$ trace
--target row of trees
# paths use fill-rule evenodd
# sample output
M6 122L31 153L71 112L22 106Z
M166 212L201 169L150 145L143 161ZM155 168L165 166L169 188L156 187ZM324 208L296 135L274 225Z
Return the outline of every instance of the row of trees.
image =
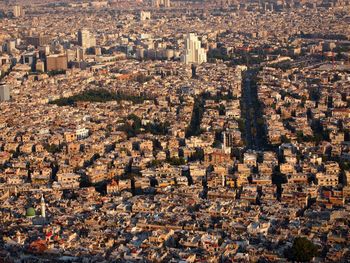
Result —
M126 133L129 138L137 136L138 134L145 133L150 133L154 135L167 135L170 127L170 123L166 121L167 122L158 122L148 123L144 125L142 123L141 119L137 116L133 114L132 114L127 117L126 121L123 125L119 127L119 130L122 131L126 132Z
M223 93L220 91L215 94L217 95L213 95L209 92L204 92L202 95L203 99L208 100L213 100L218 103L222 101L224 101L236 99L237 98L233 95L231 90L230 89L227 93Z
M204 111L204 107L205 101L203 94L202 94L197 97L196 97L194 102L193 111L190 124L187 128L186 131L186 138L188 138L192 136L197 136L201 134L202 132L200 128L200 126Z
M140 104L144 102L145 100L149 100L153 99L146 96L129 95L121 93L113 93L105 89L89 89L78 94L65 98L61 98L50 102L50 104L55 104L59 106L71 106L80 101L91 102L98 102L119 101L131 101L136 104Z
M185 165L186 163L185 159L181 157L177 158L178 157L169 157L164 160L155 160L151 161L148 165L149 168L154 167L156 167L162 165L163 163L167 163L171 165L177 166L181 165Z
M186 138L193 136L197 136L201 134L202 130L200 129L200 125L204 111L204 107L206 99L207 100L213 100L218 103L222 101L232 100L236 98L235 97L230 90L226 94L219 92L218 91L216 95L212 95L212 94L208 92L204 92L197 97L195 99L191 121L186 131ZM225 108L223 105L219 105L218 111L219 110L219 115L225 115Z

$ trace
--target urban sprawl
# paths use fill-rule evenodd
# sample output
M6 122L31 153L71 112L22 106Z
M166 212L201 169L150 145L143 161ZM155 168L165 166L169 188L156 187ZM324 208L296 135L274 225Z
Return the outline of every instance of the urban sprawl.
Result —
M0 0L0 262L350 262L350 0L345 0L196 0L114 0L106 1Z

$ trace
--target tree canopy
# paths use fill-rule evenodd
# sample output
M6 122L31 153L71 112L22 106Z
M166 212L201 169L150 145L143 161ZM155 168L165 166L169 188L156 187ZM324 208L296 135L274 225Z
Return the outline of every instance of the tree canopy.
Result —
M136 104L140 104L147 100L152 99L145 96L130 95L119 93L114 93L109 91L105 89L89 89L78 94L66 98L62 98L55 100L51 101L50 104L55 104L59 106L71 106L80 101L91 102L97 102L118 101L131 101L135 103Z
M288 259L293 261L302 262L309 262L314 257L317 255L317 246L312 242L305 237L298 237L294 239L293 245L290 250L288 254Z

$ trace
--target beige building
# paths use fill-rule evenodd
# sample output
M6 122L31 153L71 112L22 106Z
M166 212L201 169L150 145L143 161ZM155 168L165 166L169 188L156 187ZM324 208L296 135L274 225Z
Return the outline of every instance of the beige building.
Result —
M25 15L25 12L22 6L15 5L13 8L13 13L14 17L21 17Z
M316 176L318 183L319 186L337 186L339 182L339 178L338 175L334 174L317 173Z
M47 56L46 61L46 69L47 71L66 70L68 66L67 63L67 56L63 54L54 54L56 55L51 55Z

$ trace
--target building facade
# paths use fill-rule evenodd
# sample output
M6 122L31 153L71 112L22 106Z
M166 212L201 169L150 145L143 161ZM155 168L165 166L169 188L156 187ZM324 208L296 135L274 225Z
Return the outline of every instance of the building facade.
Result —
M183 55L181 59L186 64L201 64L207 62L207 55L205 49L201 47L201 42L198 38L195 33L189 33L186 38L185 41L185 50Z
M85 49L92 47L96 45L96 41L95 37L91 34L89 30L85 29L81 29L83 30L78 31L78 44Z
M10 100L10 87L5 85L1 85L0 88L0 101L6 101Z
M64 54L54 54L56 55L51 55L47 56L46 61L46 70L49 71L62 70L66 70L67 68L67 56Z

